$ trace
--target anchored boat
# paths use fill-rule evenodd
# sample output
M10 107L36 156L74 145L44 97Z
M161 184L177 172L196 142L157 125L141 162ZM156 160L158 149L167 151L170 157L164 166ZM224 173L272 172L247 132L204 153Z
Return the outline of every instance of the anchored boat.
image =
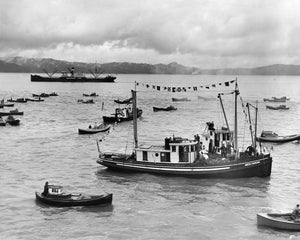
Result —
M130 172L137 172L179 176L199 178L227 178L262 177L267 177L271 175L272 159L269 153L265 153L256 150L256 138L252 136L252 145L247 148L246 151L239 152L237 136L237 98L239 91L236 83L236 88L233 92L235 95L235 126L234 131L230 130L227 120L227 128L215 129L213 123L208 122L205 131L200 135L195 135L194 139L189 139L178 137L165 138L164 145L158 146L139 145L137 138L137 114L134 110L134 132L135 146L132 154L113 153L101 152L98 144L99 158L98 163L106 167L110 170ZM132 90L133 98L133 108L136 109L136 92ZM218 96L223 107L221 96L221 95ZM224 108L222 107L225 119L226 119ZM255 129L255 136L256 136L256 127Z
M300 140L300 134L296 134L283 136L280 136L276 133L272 131L262 131L261 135L262 136L258 137L258 141L262 142L266 142L281 143L290 142L296 140Z

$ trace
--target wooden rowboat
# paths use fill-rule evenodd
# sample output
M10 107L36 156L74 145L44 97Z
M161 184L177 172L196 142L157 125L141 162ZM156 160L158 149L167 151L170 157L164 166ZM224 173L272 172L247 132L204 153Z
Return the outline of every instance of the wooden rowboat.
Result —
M283 136L280 136L274 132L270 131L264 131L260 134L262 135L256 139L261 142L266 142L281 143L290 142L296 140L300 140L300 134L296 134Z
M270 213L258 213L257 216L257 224L263 226L265 226L278 229L287 230L300 231L300 220L292 220L294 219L290 216L293 214L289 213L282 214Z
M111 126L112 125L107 125L99 124L101 125L97 125L90 128L84 129L80 129L79 127L78 132L80 134L95 134L101 132L105 132L109 130Z

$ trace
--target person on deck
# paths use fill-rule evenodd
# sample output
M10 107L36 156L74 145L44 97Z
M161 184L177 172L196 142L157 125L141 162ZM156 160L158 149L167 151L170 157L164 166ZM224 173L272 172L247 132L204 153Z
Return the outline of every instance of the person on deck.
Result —
M300 211L299 204L297 204L293 211L291 216L293 220L297 220L300 216Z
M44 186L44 188L43 195L47 196L49 192L48 186L48 182L46 182Z

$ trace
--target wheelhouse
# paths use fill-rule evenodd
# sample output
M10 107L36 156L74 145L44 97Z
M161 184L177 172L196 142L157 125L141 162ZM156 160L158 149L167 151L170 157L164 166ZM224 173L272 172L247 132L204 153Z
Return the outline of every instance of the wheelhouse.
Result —
M185 139L180 137L174 137L172 138L165 138L165 146L151 146L141 145L135 149L136 157L136 161L140 162L161 163L193 163L196 158L196 152L198 141L194 140Z

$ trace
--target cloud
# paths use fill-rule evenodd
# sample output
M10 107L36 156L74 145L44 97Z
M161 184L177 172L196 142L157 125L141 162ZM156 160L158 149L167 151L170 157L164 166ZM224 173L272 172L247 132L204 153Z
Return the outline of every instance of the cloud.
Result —
M179 0L132 0L128 1L116 0L63 0L42 0L38 1L28 0L0 0L0 55L8 55L13 54L31 56L62 58L68 60L79 57L84 60L102 57L116 61L123 61L127 56L127 61L146 62L156 62L177 61L184 64L212 67L224 65L229 66L256 66L260 64L283 61L283 63L294 63L298 61L300 17L297 11L299 5L298 1L272 0L267 1L253 0L249 1L229 0L191 0L187 1Z

